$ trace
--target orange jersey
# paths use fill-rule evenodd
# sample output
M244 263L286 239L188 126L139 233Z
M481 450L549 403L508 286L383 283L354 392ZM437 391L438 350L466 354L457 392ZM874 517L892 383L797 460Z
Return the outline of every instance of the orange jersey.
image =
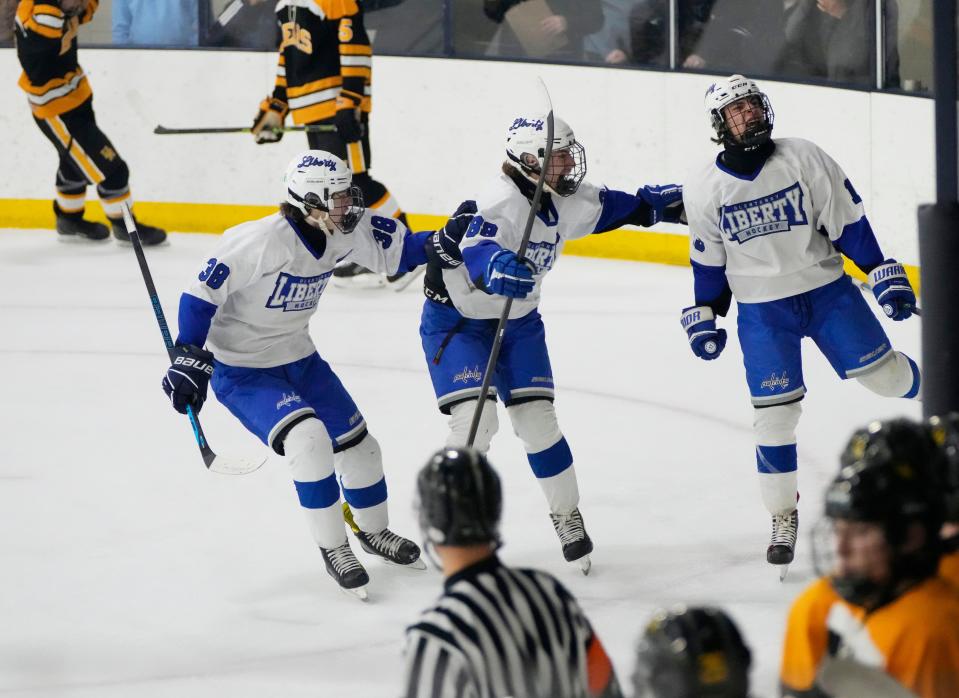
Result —
M363 22L363 10L356 0L279 0L275 14L283 32L273 97L288 103L294 124L306 124L334 117L338 107L354 104L365 112L371 111L371 79L372 49Z
M938 574L944 579L954 586L959 591L959 549L944 555L941 559Z
M61 115L74 109L92 96L92 90L82 69L78 63L76 38L79 26L91 20L98 6L98 0L90 0L84 12L78 17L67 17L60 8L57 0L19 0L15 21L15 35L18 55L23 71L18 84L27 94L35 118L45 119Z
M869 613L842 600L825 577L816 581L796 599L789 614L780 675L784 697L819 696L816 690L816 675L827 655L849 657L862 664L879 668L921 698L954 698L959 695L959 596L944 579L933 577L917 585L889 604Z

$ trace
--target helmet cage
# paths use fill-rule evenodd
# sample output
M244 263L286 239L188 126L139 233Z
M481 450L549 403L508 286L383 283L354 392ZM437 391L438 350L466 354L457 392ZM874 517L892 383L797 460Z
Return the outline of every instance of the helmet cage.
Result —
M774 121L774 113L767 95L761 92L754 92L733 100L719 108L710 111L712 126L717 135L715 141L731 145L752 148L762 145L770 139ZM728 107L744 100L750 100L758 107L762 109L763 116L758 122L745 128L739 137L734 136L731 127L741 122L742 117L738 115L732 116L732 124L726 114Z

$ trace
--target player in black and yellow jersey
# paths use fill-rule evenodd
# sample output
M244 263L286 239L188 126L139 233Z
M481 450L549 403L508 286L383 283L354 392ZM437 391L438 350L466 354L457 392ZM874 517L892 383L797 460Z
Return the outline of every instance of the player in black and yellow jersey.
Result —
M959 593L937 573L942 551L940 530L943 520L943 500L940 479L942 454L927 426L902 419L874 423L854 434L841 457L842 468L825 493L825 520L817 528L814 549L817 569L827 574L807 588L796 600L789 614L781 670L782 695L788 698L821 698L839 693L830 689L855 672L858 678L885 682L921 698L945 698L959 696ZM900 695L862 689L856 695Z
M366 206L382 215L397 218L406 223L405 216L386 186L369 175L371 159L370 134L372 48L363 21L363 9L356 0L280 0L275 8L282 35L274 92L262 102L252 129L256 143L278 142L283 133L272 129L282 126L288 112L296 125L316 124L336 126L335 132L311 132L307 134L310 148L331 152L347 161L353 174L353 183L361 190ZM336 276L353 275L362 269L353 264L334 272Z
M77 36L79 26L90 21L98 8L98 0L20 0L15 17L15 39L23 72L18 85L25 91L37 125L57 149L59 156L54 207L57 231L62 240L106 240L110 231L102 224L84 220L86 189L89 184L95 184L106 215L111 220L114 236L119 240L130 241L122 217L122 207L130 203L128 167L96 122L92 104L92 89L78 61ZM159 244L167 238L164 230L140 223L138 229L142 242L147 245Z
M944 549L939 568L939 575L951 583L959 591L959 414L951 413L943 417L935 416L928 421L932 432L933 438L942 450L945 458L942 464L943 470L941 480L942 490L945 497L945 522L941 532Z

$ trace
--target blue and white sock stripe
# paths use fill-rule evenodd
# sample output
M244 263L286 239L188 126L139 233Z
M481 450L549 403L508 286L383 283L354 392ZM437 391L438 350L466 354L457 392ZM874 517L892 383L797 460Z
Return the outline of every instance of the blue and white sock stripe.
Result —
M921 373L917 364L907 355L903 354L907 360L912 371L913 381L909 391L901 397L908 399L914 399L919 395L921 384Z
M779 446L756 445L756 459L758 472L767 474L792 472L797 470L798 463L797 454L797 447L795 443Z
M294 481L295 486L301 506L308 509L322 509L334 505L339 499L340 488L333 473L319 481L307 482Z
M561 437L557 443L541 452L527 454L528 460L535 476L540 479L556 476L569 468L573 463L573 457L565 437Z
M347 503L354 509L362 509L371 507L381 504L387 500L388 492L385 477L381 477L379 481L369 486L360 488L352 488L342 487L343 495Z

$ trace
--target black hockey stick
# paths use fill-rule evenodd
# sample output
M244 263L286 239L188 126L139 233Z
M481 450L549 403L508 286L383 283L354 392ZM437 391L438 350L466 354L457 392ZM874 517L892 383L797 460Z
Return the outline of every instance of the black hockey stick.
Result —
M169 357L172 363L174 345L150 270L147 263L135 222L128 206L123 205L123 218L135 252L140 269ZM241 458L218 456L210 447L204 434L197 415L189 405L186 410L205 464L208 469L214 472L233 475L246 474L256 470L266 461L265 457L259 461Z
M854 284L864 293L873 291L872 285L855 277L851 277ZM918 306L911 306L912 313L919 317L923 314Z
M158 124L152 132L157 135L213 134L251 133L253 128L249 127L179 128L169 128ZM336 126L331 124L312 124L297 126L281 127L270 129L276 132L309 132L332 133L336 131Z
M473 446L483 410L487 401L487 396L500 351L513 300L512 296L507 298L497 326L478 401L472 420L466 446ZM540 80L542 89L549 107L546 119L547 132L546 137L546 145L541 166L523 236L517 255L520 260L524 260L533 224L538 211L544 185L546 173L553 149L554 129L554 118L552 106L548 91L544 83Z

